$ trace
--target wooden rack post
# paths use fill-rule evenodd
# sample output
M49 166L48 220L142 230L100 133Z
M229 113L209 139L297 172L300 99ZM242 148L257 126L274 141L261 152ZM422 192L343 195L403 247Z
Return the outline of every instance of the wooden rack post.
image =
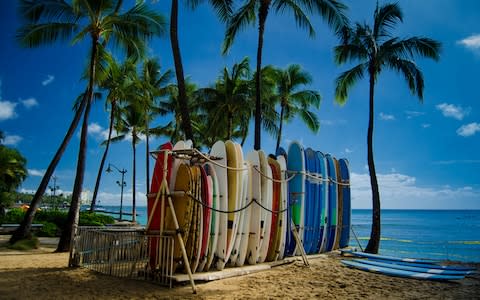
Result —
M293 221L293 219L291 219L291 230L295 240L296 240L296 248L294 249L294 253L295 253L297 248L299 249L304 263L308 268L310 266L308 261L307 256L302 243L295 225Z

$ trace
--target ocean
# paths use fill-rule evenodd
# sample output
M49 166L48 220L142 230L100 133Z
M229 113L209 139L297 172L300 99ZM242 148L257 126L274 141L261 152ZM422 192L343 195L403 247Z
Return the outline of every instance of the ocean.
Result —
M480 210L382 210L381 215L382 228L381 235L380 254L405 257L424 258L470 262L480 262ZM352 229L358 239L351 233L350 238L350 246L358 248L367 246L371 228L371 210L353 209L352 214ZM137 222L142 225L147 225L147 207L137 207ZM118 206L106 206L105 209L112 211L120 211ZM124 212L131 212L131 207L124 206ZM129 219L131 215L123 217Z

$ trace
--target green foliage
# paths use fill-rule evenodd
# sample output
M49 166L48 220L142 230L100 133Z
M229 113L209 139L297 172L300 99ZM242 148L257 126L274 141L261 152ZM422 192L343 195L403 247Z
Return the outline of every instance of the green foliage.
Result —
M38 238L34 237L30 238L32 239L25 239L17 241L17 242L12 245L8 246L9 249L18 250L23 250L21 251L28 250L37 249L39 246L39 242Z
M35 217L34 222L45 224L46 223L52 223L56 225L57 227L62 228L65 226L67 219L67 213L66 211L54 210L42 210L36 213Z
M0 221L1 224L17 224L21 223L25 215L25 213L22 209L18 208L13 208L8 211L3 219L1 220Z
M58 235L59 231L59 229L57 225L53 223L44 221L40 223L44 225L43 226L42 228L39 232L38 231L36 235L40 237L54 237Z
M81 212L80 215L79 225L82 226L101 226L109 224L113 224L115 221L113 217L101 214L94 213L90 212Z

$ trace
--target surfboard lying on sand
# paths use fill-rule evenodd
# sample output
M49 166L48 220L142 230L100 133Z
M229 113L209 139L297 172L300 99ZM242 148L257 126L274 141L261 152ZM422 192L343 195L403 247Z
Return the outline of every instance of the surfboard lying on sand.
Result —
M463 276L468 275L474 272L470 270L459 270L451 269L445 268L447 269L439 269L434 267L437 265L423 264L419 264L419 266L412 266L408 264L396 264L393 262L381 261L366 259L354 259L350 261L354 261L374 266L385 267L396 269L409 271L435 274L446 275L456 275ZM430 268L431 265L434 268Z
M343 260L341 261L345 266L352 267L361 270L377 273L393 276L399 277L412 278L424 280L435 280L440 281L455 280L459 280L465 277L461 275L449 275L435 274L423 272L417 272L397 269L386 267L377 266L366 264L360 261Z
M437 264L441 262L437 260L424 259L404 258L390 256L386 256L375 254L361 252L350 250L352 249L341 249L343 250L339 250L344 254L348 254L353 255L359 257L367 258L371 258L379 260L393 261L397 261L413 263L424 264Z

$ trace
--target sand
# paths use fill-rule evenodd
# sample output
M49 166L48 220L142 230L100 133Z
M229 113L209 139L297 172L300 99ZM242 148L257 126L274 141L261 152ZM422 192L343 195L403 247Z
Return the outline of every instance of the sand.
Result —
M68 253L54 253L56 239L41 239L41 248L30 251L15 251L4 248L8 236L0 236L0 299L7 299L173 299L266 299L270 298L293 299L312 299L317 298L340 299L480 299L480 274L457 282L435 282L396 278L350 269L341 265L339 255L333 254L310 260L310 267L305 267L301 261L276 267L263 272L204 283L197 283L197 294L193 296L191 287L187 284L177 286L171 289L148 282L110 277L82 268L67 268Z

